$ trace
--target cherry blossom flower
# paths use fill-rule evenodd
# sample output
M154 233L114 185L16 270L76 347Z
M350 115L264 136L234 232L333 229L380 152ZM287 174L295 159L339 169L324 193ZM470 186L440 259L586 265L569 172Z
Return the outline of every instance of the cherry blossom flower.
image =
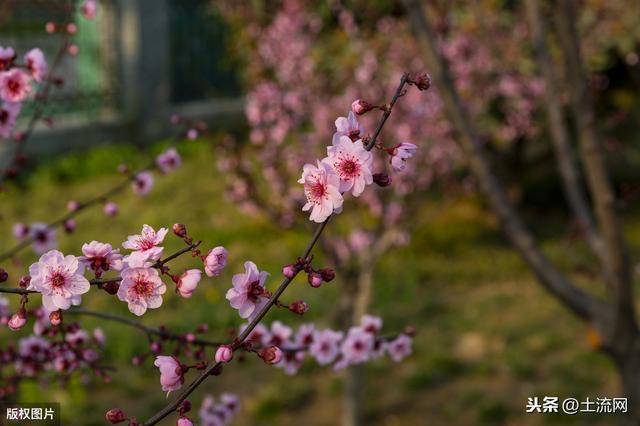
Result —
M7 102L16 103L24 101L32 90L32 88L29 82L29 76L24 71L19 68L13 68L7 71L0 72L0 98Z
M312 324L302 324L299 328L294 338L295 344L300 346L307 347L311 345L314 340L315 330L315 326Z
M166 290L166 286L162 281L156 269L145 267L126 268L121 272L122 279L116 296L122 301L127 301L129 310L135 315L140 316L144 314L147 309L154 309L162 306L162 295Z
M340 352L340 348L339 345L344 335L342 332L335 331L329 329L315 332L314 335L313 342L309 348L310 353L320 365L326 365L331 363L336 359Z
M40 337L34 336L29 336L19 340L18 345L18 351L21 356L26 357L30 357L35 359L44 360L47 356L47 352L51 349L51 344L46 340Z
M411 354L412 350L412 340L408 335L402 334L393 340L387 343L386 348L387 352L393 361L399 362Z
M296 374L301 367L304 360L305 355L305 351L286 351L282 360L275 366L282 367L287 375L292 375Z
M262 324L259 323L249 334L245 340L257 345L263 344L261 343L270 339L270 334L268 328ZM248 324L243 324L240 328L241 334L245 330Z
M340 183L339 188L340 192L347 192L351 190L353 195L357 197L363 192L366 185L373 183L372 169L373 159L372 154L365 149L362 140L358 140L354 142L347 136L340 136L337 141L334 140L333 145L327 149L328 157L323 160L324 163L329 164L340 178Z
M24 61L26 66L34 80L39 83L43 81L47 73L48 69L47 63L44 55L41 49L35 48L25 54Z
M85 19L92 20L96 17L97 13L97 2L94 0L85 0L80 7L80 11L82 15Z
M174 356L157 356L153 364L160 369L160 382L163 390L169 393L178 389L184 384L184 370L180 362Z
M42 254L58 246L55 237L55 229L42 222L33 222L29 228L29 235L33 238L33 242L32 246L34 251L38 254Z
M404 142L388 150L388 152L391 157L390 161L393 169L395 172L399 172L403 171L406 167L406 160L411 157L415 154L417 150L417 146L411 143Z
M228 252L224 247L219 246L210 250L204 260L205 272L209 277L218 276L223 268L225 267L227 262Z
M110 270L120 271L123 267L122 256L117 249L113 249L110 244L98 242L94 240L87 244L83 244L82 248L83 256L79 257L79 260L87 267L94 271L94 272L98 277L104 272Z
M89 291L90 287L89 281L83 275L84 267L75 256L69 255L65 257L62 253L56 250L51 250L41 256L38 262L31 265L29 269L31 280L28 288L42 293L42 300L44 308L48 311L55 311L59 309L67 310L74 301L79 303L79 296Z
M350 140L355 141L360 139L364 131L363 125L359 124L356 117L352 111L350 111L347 117L340 117L335 120L336 133L334 133L333 138L333 143L334 145L338 143L341 136L345 136L350 138Z
M143 255L145 259L158 260L162 254L164 247L159 246L163 241L168 231L166 228L160 228L157 232L150 226L144 223L141 234L128 236L127 241L122 244L123 248L133 250Z
M157 166L162 172L166 174L171 172L175 170L180 166L182 161L180 156L175 148L171 148L157 156L156 161Z
M310 220L319 223L324 222L334 211L338 212L342 209L343 199L339 189L340 185L340 179L329 164L318 161L317 167L311 164L304 164L302 176L297 182L304 185L304 191L308 202L303 206L302 210L305 211L311 210Z
M21 110L21 103L11 103L5 102L0 109L0 137L5 138L10 138L14 129L17 116L18 116Z
M89 335L86 330L81 329L77 329L77 330L70 332L65 335L65 341L71 345L72 347L81 345L89 340Z
M341 352L344 359L347 363L354 364L365 362L369 359L370 353L373 348L375 338L371 333L367 332L361 327L352 327L349 331L341 346Z
M142 196L146 195L150 192L152 188L154 183L154 179L152 173L148 171L142 171L135 176L132 183L132 187L135 193Z
M368 315L363 315L361 319L360 324L363 330L367 332L375 334L379 333L382 327L382 319L379 317Z
M293 334L293 330L289 327L285 325L280 321L275 320L271 325L270 330L270 335L265 337L263 340L263 345L270 346L287 347L291 345L290 339Z
M224 426L230 423L234 416L239 411L239 400L237 396L232 394L224 393L220 397L221 402L217 404L211 395L207 395L203 400L199 413L202 426Z
M105 215L109 217L112 217L117 215L119 210L117 204L113 202L106 202L103 209Z
M233 308L238 309L240 317L251 320L268 302L267 293L265 287L265 280L269 274L264 271L259 271L255 263L248 261L244 263L245 269L245 273L237 274L233 276L232 281L233 287L226 292L226 297Z
M186 271L180 275L176 284L176 290L182 297L186 298L190 298L193 294L196 289L199 282L201 278L202 271L198 269L191 269Z

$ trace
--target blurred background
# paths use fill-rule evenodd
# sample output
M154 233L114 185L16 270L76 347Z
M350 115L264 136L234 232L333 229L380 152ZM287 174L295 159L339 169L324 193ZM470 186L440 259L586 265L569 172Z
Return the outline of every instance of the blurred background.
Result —
M242 322L223 298L232 277L249 258L274 275L303 250L312 227L300 209L303 194L296 182L303 164L324 155L337 117L346 115L354 98L387 103L403 72L428 71L401 2L377 0L278 1L174 0L101 0L95 21L76 20L78 56L65 58L58 72L66 83L54 91L44 114L54 118L54 126L40 125L25 147L30 167L0 193L0 253L16 244L10 232L14 223L48 221L64 214L68 200L87 200L121 181L116 166L142 167L168 146L177 146L184 165L172 175L159 176L151 193L143 198L126 191L113 199L121 210L116 217L105 217L100 206L78 215L75 233L56 232L59 250L77 255L83 242L98 240L118 245L146 223L156 228L181 222L208 248L223 244L230 252L230 264L220 277L203 281L190 301L167 295L163 308L145 313L143 323L185 332L207 322L211 339L223 338ZM422 93L412 89L401 99L380 138L387 147L407 140L420 146L415 162L387 188L372 188L357 200L353 198L323 238L317 257L337 270L337 280L314 292L301 281L291 288L290 300L304 298L312 308L302 319L277 310L268 316L294 326L307 322L344 329L366 312L384 317L384 332L395 333L413 324L417 329L412 356L398 365L385 358L339 374L308 361L293 378L250 358L202 386L191 400L197 407L205 393L236 392L243 405L234 425L431 424L478 425L619 424L613 415L525 414L527 396L612 397L622 393L614 364L599 350L598 336L545 291L499 230L500 224L478 189L436 89ZM431 0L424 2L456 87L488 149L493 168L549 257L581 287L599 295L604 292L597 265L565 203L545 116L544 82L535 60L523 2L488 0L472 2ZM598 125L624 218L624 232L634 261L640 250L640 131L640 15L633 1L582 0L576 18ZM23 382L15 398L21 401L61 401L64 425L102 425L105 409L118 406L144 420L167 403L151 361L132 367L131 358L147 350L142 333L84 317L81 325L103 327L108 341L105 357L117 370L110 385L76 376L46 384ZM45 23L61 15L69 0L1 0L0 5L0 46L12 46L19 54L40 46L50 60L60 40L44 31ZM132 317L123 304L96 292L85 297L84 306ZM27 249L2 266L17 277L38 257ZM549 20L547 52L555 59L559 56L550 6L542 1L542 17ZM24 125L34 107L26 103L17 126ZM362 118L366 133L373 133L374 116ZM179 239L167 238L167 251L180 249ZM569 107L565 88L556 95L563 108ZM0 333L2 345L16 337L4 328ZM0 152L8 153L10 141L2 141ZM181 117L179 127L170 123L173 115ZM175 264L192 266L187 258Z

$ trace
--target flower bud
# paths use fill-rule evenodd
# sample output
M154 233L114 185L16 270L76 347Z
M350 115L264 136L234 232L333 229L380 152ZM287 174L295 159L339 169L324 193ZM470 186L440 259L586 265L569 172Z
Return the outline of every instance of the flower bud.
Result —
M320 274L323 281L328 282L332 281L335 277L335 271L331 268L323 268L317 271L320 273Z
M193 422L187 417L180 417L177 422L177 426L193 426Z
M232 360L233 355L233 351L230 345L221 345L217 350L215 356L215 361L218 363L227 363Z
M78 202L74 200L70 200L67 204L67 209L71 212L78 210L79 204Z
M321 286L324 281L322 277L318 272L313 271L309 273L308 274L308 281L311 286L315 288L317 288Z
M7 272L2 268L0 268L0 283L7 281L7 280L9 276Z
M73 23L69 23L66 25L66 29L67 33L71 34L75 34L77 31L77 26Z
M73 219L69 219L63 222L63 227L66 233L67 232L69 234L73 232L75 229L77 225L75 220Z
M26 288L29 286L31 279L32 278L28 275L24 275L26 276L22 276L19 282L19 287L22 288Z
M109 422L113 424L124 422L127 418L125 414L121 409L115 408L110 410L105 414L105 419Z
M419 90L423 91L428 90L431 86L432 83L430 75L428 73L424 72L424 73L417 74L413 79L412 81Z
M283 275L287 278L290 279L294 278L298 271L298 268L293 264L288 264L290 265L285 265L282 270Z
M118 207L116 203L112 202L107 202L104 206L103 210L105 215L109 217L113 217L117 215L118 213Z
M256 352L261 359L266 363L272 365L279 363L282 360L283 354L282 350L276 346L269 347L257 350Z
M119 287L119 283L117 282L111 281L103 284L102 284L101 288L109 294L114 295L118 292Z
M298 300L291 303L288 307L290 311L299 315L303 315L305 313L309 310L309 304L302 300Z
M12 315L7 325L12 331L16 331L22 328L27 322L25 309L21 308L19 311Z
M378 186L383 187L389 186L392 182L392 177L385 173L375 173L377 174L373 174L373 180Z
M357 115L361 115L373 109L374 107L373 105L361 99L357 99L352 103L351 108L353 112Z
M184 224L179 223L175 223L172 228L175 235L181 238L183 238L187 236L187 232L186 227Z
M57 326L61 324L63 319L62 312L61 310L55 310L57 311L52 311L49 315L49 319L51 323L53 326Z
M56 31L56 24L53 22L47 22L45 26L45 28L46 32L50 34Z

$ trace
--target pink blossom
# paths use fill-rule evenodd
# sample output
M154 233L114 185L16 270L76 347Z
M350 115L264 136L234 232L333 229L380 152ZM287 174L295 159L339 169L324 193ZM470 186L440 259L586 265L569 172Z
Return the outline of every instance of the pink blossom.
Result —
M294 375L301 368L305 355L305 351L286 351L282 360L277 365L278 367L283 368L287 375Z
M104 272L110 270L120 271L123 267L122 256L117 249L113 249L111 245L107 243L103 243L95 241L92 241L88 244L83 244L82 248L83 256L79 257L79 260L87 267L95 272L96 276L100 276Z
M10 138L14 129L17 116L18 116L21 110L21 103L13 103L5 102L0 109L0 137L5 138Z
M280 321L275 320L271 325L270 330L270 335L265 337L263 340L263 345L270 346L287 347L292 345L290 339L293 334L293 330L289 327L285 325Z
M27 320L26 315L23 311L19 311L11 316L7 324L9 328L13 331L16 331L20 329L25 325L26 325Z
M0 46L0 62L7 62L15 58L15 52L13 48L11 47L4 47ZM4 68L0 67L0 70Z
M113 202L106 202L104 206L103 210L106 216L111 217L116 216L118 213L118 209L119 211L117 204Z
M195 129L192 128L187 131L186 135L188 140L194 140L198 138L199 134L199 132Z
M360 139L364 131L363 126L359 124L356 117L352 111L350 111L347 117L340 117L335 120L336 133L334 133L333 138L333 143L334 145L338 143L341 136L345 136L350 138L350 140L355 141Z
M75 44L70 44L68 47L67 51L70 56L76 56L79 52L79 47Z
M24 71L19 68L13 68L7 71L0 72L0 98L7 102L14 103L18 103L24 101L32 89L31 85L29 83L29 76Z
M106 337L102 329L100 328L95 328L93 331L93 337L97 344L101 346L103 346L104 345L106 341Z
M257 314L268 301L267 294L265 287L265 280L269 274L264 271L259 271L255 263L248 261L244 263L245 269L245 273L237 274L233 276L232 281L233 287L226 292L226 297L233 308L238 309L241 318L251 318Z
M128 307L131 312L138 316L143 315L147 309L154 309L162 306L162 295L166 290L166 286L162 281L156 269L144 267L125 268L121 273L122 279L117 294L119 300L128 302Z
M327 365L334 361L340 352L339 344L345 334L328 329L327 330L315 331L314 335L313 342L309 348L310 353L320 365Z
M302 324L299 328L294 338L295 345L306 347L310 346L313 343L315 331L315 326L312 324Z
M157 156L156 161L157 166L162 172L166 174L171 172L177 169L181 165L182 161L180 156L175 148L171 148Z
M257 355L267 364L272 365L278 364L282 360L283 356L283 351L279 347L275 346L269 346L269 347L256 350Z
M21 356L26 357L30 357L37 360L43 360L47 358L47 352L51 349L51 344L46 340L40 337L34 336L31 336L20 339L18 345L18 351Z
M85 0L80 7L81 14L82 14L85 19L92 20L96 17L97 13L97 2L94 0Z
M417 146L411 143L403 142L388 151L391 156L391 163L392 167L395 172L400 172L404 170L406 166L406 160L411 157L415 154L417 150Z
M39 83L43 81L47 73L48 69L47 63L42 50L38 48L34 48L27 53L24 58L25 65L31 74L34 80Z
M179 418L176 425L179 426L192 426L194 425L192 421L187 417L182 416L182 417Z
M29 234L33 241L32 247L37 254L42 254L58 246L55 238L55 232L54 228L50 227L46 224L41 222L34 222L29 228Z
M185 298L190 298L195 290L201 278L202 271L198 269L189 269L191 270L186 270L183 274L179 276L178 282L176 284L176 288L180 295Z
M155 360L154 365L160 369L160 382L163 391L169 392L174 391L180 388L184 382L184 370L180 362L174 356L157 356Z
M264 325L259 323L249 334L245 340L258 345L262 344L262 342L270 340L270 334L268 329ZM243 324L240 328L241 334L245 330L248 324Z
M23 223L15 223L12 228L12 232L15 238L21 240L25 238L29 233L29 227Z
M128 240L121 245L126 249L130 249L143 254L146 259L154 260L158 260L162 254L164 247L159 246L163 241L168 231L166 228L161 228L156 232L151 226L144 224L140 235L128 235Z
M224 247L219 246L210 250L204 260L205 272L209 277L218 276L223 268L225 267L227 262L228 252Z
M340 136L337 141L335 139L332 146L327 148L328 156L323 162L330 165L339 177L340 181L339 192L347 192L351 190L353 195L357 197L363 192L366 185L373 183L372 169L373 159L372 154L364 148L362 140L358 140L354 142L347 136Z
M215 362L218 363L226 363L230 362L233 357L233 350L230 345L220 345L216 351L215 356Z
M412 339L408 336L404 334L401 334L393 340L387 343L386 348L387 352L393 361L399 362L411 354L412 350Z
M342 343L341 348L342 355L346 362L353 364L361 363L369 360L370 354L374 346L375 337L371 333L367 332L361 327L352 327L349 331L345 339Z
M340 211L343 203L343 198L339 191L340 183L340 179L329 164L318 161L317 167L311 164L305 164L303 170L302 177L297 182L304 185L304 191L308 202L303 206L302 210L305 211L311 210L310 220L319 223L323 222L335 211Z
M88 341L89 339L89 334L85 330L81 329L77 329L77 330L70 332L65 335L65 341L72 346L79 346Z
M59 309L67 310L75 300L72 300L89 291L90 287L89 281L83 275L84 267L75 256L69 255L65 257L62 253L56 250L51 250L41 256L38 262L31 265L29 269L29 273L31 277L29 288L42 293L42 300L44 308L48 311L55 311Z
M382 319L379 317L368 315L363 315L361 319L360 324L363 330L367 332L375 334L379 333L382 327Z
M142 196L146 195L150 192L152 188L154 183L154 179L152 173L148 171L142 171L135 176L132 183L132 187L135 193Z
M358 115L361 115L371 110L374 106L372 105L368 102L361 99L356 99L358 100L353 101L351 107L352 112Z

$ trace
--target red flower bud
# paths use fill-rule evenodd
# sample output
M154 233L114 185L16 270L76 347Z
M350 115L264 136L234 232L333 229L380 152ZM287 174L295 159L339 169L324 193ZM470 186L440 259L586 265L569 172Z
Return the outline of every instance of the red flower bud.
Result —
M49 315L49 319L51 323L53 326L57 326L61 324L63 319L62 312L61 310L55 310L57 311L52 311Z
M428 73L424 72L424 73L417 74L411 81L419 90L423 91L428 90L431 86L432 83L430 75Z
M127 418L125 414L121 409L115 408L108 411L105 416L106 420L113 424L124 422Z
M179 223L175 223L172 228L175 235L181 238L185 238L187 235L186 225Z
M290 265L285 265L282 270L283 275L287 278L290 279L294 278L298 271L298 268L293 264L288 264Z
M22 276L19 282L19 287L22 288L26 288L29 286L31 279L32 278L28 275Z
M7 280L9 276L7 272L2 268L0 268L0 283L7 281Z
M383 187L389 186L392 182L392 177L385 173L375 173L377 174L373 174L373 180L378 186Z
M299 315L303 315L305 313L309 310L309 304L302 300L292 302L288 307L290 311Z
M328 282L332 281L335 277L335 272L333 269L329 268L323 268L319 270L318 271L323 281Z
M361 99L357 99L352 103L351 108L353 112L357 115L361 115L373 109L374 107L373 105Z
M308 281L311 286L315 288L317 288L321 286L324 281L320 273L312 271L308 273Z
M63 226L64 230L69 234L73 232L75 230L76 226L76 221L73 219L69 219L65 221L64 220Z
M119 284L120 283L111 281L106 283L102 284L102 289L108 293L109 294L113 295L117 293L119 288Z
M256 352L261 359L266 363L272 365L279 363L282 360L283 354L282 350L276 346L269 347L257 350Z

